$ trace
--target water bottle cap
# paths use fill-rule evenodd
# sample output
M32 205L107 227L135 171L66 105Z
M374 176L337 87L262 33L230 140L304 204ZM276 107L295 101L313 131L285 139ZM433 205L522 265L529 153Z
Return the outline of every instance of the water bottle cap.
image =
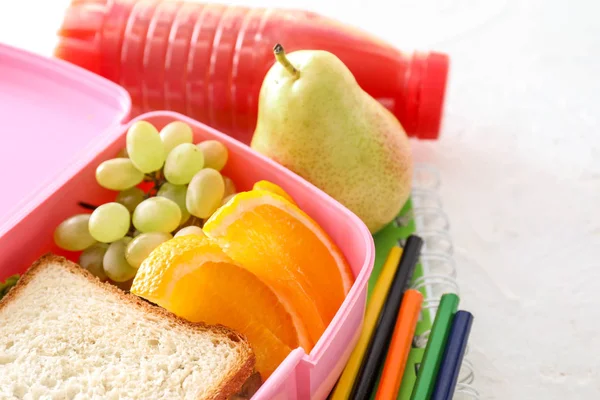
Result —
M414 119L416 121L415 136L421 139L426 139L433 140L439 137L441 125L449 65L449 59L447 55L440 53L430 52L428 53L416 53L413 58L411 68L410 86L414 87L414 109L412 110L416 115Z

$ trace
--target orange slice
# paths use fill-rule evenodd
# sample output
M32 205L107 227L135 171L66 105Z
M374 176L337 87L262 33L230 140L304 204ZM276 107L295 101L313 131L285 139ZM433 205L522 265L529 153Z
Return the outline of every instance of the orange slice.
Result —
M236 194L230 201L219 209L205 222L203 229L207 236L214 238L220 243L224 251L234 260L268 284L291 312L298 328L303 322L306 330L299 332L306 335L311 339L311 346L305 349L308 353L317 341L340 307L354 280L352 273L341 252L319 225L295 205L282 197L269 191L261 190L254 190Z
M271 192L281 196L290 202L296 204L292 197L285 191L279 186L269 181L263 180L256 182L253 186L253 190L263 190Z
M142 264L132 284L131 292L156 304L190 321L225 325L245 335L251 344L256 355L256 368L264 379L268 378L290 351L307 341L298 337L298 332L290 315L275 293L261 280L245 269L240 267L225 254L218 245L208 238L195 235L187 235L174 238L164 243L154 250Z

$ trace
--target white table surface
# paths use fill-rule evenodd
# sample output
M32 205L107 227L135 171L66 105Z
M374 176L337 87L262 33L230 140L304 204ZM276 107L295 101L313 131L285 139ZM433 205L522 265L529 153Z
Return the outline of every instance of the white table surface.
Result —
M442 200L451 222L463 306L475 313L470 356L477 370L475 385L483 399L585 399L600 398L600 220L600 1L437 0L345 0L343 8L327 0L243 1L238 4L277 5L309 8L366 28L402 48L431 48L449 53L452 65L444 133L441 141L415 144L415 156L440 168L442 180ZM65 0L43 0L13 1L0 1L0 41L49 55Z

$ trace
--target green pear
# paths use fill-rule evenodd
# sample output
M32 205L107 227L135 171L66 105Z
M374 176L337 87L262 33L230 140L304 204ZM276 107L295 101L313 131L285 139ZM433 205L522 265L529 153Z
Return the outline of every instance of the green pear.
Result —
M292 52L286 55L281 44L274 47L276 61L266 75L260 90L258 120L251 144L252 148L281 164L315 185L355 213L366 225L372 233L377 232L396 217L410 195L413 167L409 140L399 121L385 108L361 88L350 71L341 60L331 53L317 50L305 50Z

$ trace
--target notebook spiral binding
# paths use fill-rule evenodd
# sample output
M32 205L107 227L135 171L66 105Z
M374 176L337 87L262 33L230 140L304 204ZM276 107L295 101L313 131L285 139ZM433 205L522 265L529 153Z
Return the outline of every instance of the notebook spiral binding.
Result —
M444 212L439 194L440 180L439 172L432 166L425 164L419 164L415 166L412 195L413 209L413 214L406 217L414 219L416 227L416 232L424 241L420 259L424 272L423 276L413 282L412 287L418 290L424 289L426 294L422 308L430 310L432 318L434 317L440 302L441 295L450 292L459 294L459 288L456 281L457 273L456 263L453 258L453 243L449 232L450 226L449 220ZM469 349L467 345L465 357L463 361L455 393L455 398L480 400L480 395L473 385L475 378L475 372L472 364L468 358ZM418 347L425 347L430 332L428 330L414 340ZM398 221L399 225L407 221Z

